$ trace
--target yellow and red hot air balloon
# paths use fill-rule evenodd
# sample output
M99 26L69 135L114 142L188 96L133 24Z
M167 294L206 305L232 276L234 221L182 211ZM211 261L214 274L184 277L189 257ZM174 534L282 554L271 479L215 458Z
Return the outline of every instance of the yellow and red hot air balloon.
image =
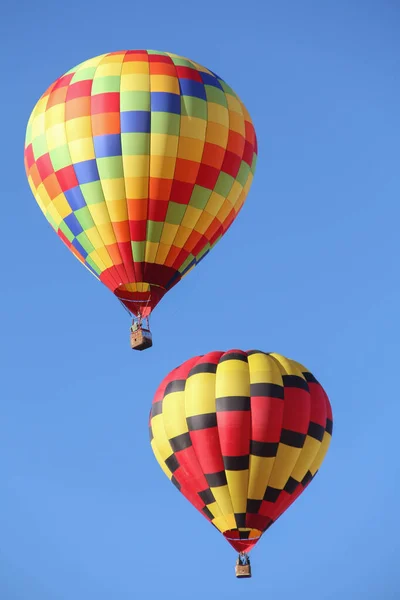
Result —
M49 222L74 255L98 278L106 285L139 321L148 316L165 294L204 257L228 229L242 206L252 181L256 162L257 146L254 128L247 110L232 89L217 75L196 63L176 55L157 51L134 50L105 54L83 62L55 81L36 104L28 123L25 147L25 165L30 186L39 205Z
M170 373L163 381L155 394L150 415L150 435L153 452L163 471L187 499L216 527L239 554L236 570L237 576L251 576L250 563L247 555L264 533L282 514L306 488L318 471L328 450L332 433L332 413L330 403L323 388L305 367L278 354L249 351L232 350L228 352L214 352L192 358Z

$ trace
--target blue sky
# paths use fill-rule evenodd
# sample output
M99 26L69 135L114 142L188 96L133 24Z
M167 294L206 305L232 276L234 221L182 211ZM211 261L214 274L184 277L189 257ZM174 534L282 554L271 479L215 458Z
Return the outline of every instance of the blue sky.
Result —
M398 282L399 228L399 8L394 1L340 0L333 2L205 0L201 3L161 2L144 3L71 0L63 5L39 0L6 7L0 27L3 54L2 145L1 311L2 315L0 453L2 481L0 499L0 596L2 600L66 600L243 598L243 593L281 599L395 600L399 589L398 450L399 401L397 389L400 287ZM111 294L72 257L47 224L29 190L22 163L26 122L37 99L54 79L83 60L108 50L147 48L172 51L202 63L223 77L243 99L253 118L259 139L259 162L253 186L240 217L206 260L165 297L153 315L154 349L134 354L128 348L128 317ZM235 552L168 482L153 457L148 441L147 418L154 391L167 372L194 354L234 347L280 352L305 364L327 389L334 411L334 438L322 470L307 491L268 532L253 552L254 578L245 583L234 580Z

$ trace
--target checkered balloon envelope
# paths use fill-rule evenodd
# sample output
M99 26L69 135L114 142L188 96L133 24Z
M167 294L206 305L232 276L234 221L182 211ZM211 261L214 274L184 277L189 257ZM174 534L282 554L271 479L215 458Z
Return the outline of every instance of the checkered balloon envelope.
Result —
M190 359L167 375L156 392L150 414L150 439L154 454L164 473L197 510L219 530L234 549L241 553L249 552L265 532L303 492L318 472L330 445L333 424L331 405L323 388L305 366L278 354L253 351L232 350L227 352L213 352Z
M140 318L148 316L165 294L202 260L229 228L243 205L252 181L256 162L257 146L255 131L247 110L233 90L213 72L190 60L165 52L134 50L109 53L85 61L56 80L37 102L28 122L25 146L25 167L31 189L48 222L78 260L113 292L132 314Z

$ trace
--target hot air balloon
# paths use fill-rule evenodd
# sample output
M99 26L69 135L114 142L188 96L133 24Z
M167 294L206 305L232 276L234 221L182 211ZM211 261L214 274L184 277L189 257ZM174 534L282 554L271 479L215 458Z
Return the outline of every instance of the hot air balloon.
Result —
M164 473L197 510L218 529L239 554L236 566L236 574L239 578L252 576L248 554L264 533L300 495L315 476L321 465L330 444L332 432L332 411L327 395L315 378L304 366L279 354L254 351L231 350L227 352L213 352L192 358L171 372L163 381L155 394L150 415L150 436L153 452Z
M29 119L25 145L25 167L31 189L44 215L62 240L81 263L109 288L134 317L131 332L131 345L142 350L151 345L151 333L141 325L165 294L202 260L232 224L243 204L253 179L257 150L255 131L247 110L233 90L216 74L194 62L173 54L155 51L133 50L105 54L83 62L55 81L40 98Z

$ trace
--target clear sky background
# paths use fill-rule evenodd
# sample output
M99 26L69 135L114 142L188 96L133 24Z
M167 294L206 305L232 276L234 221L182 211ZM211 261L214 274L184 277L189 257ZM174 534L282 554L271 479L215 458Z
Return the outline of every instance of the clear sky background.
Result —
M399 546L399 272L400 8L396 0L274 1L205 0L201 2L116 2L73 0L63 3L25 0L3 6L0 28L2 52L1 135L1 247L0 542L0 600L187 600L257 598L312 600L396 600L400 595ZM259 161L252 189L239 218L209 256L163 299L153 316L154 348L142 354L129 351L129 319L112 294L77 262L46 223L29 190L22 161L26 122L37 99L54 79L85 59L108 51L140 48L160 49L184 55L215 71L237 91L253 117L259 140ZM332 446L317 478L303 495L267 533L252 553L254 578L240 582L234 576L235 553L227 543L170 484L153 457L148 440L148 412L157 384L170 370L194 354L235 347L279 352L305 364L326 388L334 410L334 432Z

